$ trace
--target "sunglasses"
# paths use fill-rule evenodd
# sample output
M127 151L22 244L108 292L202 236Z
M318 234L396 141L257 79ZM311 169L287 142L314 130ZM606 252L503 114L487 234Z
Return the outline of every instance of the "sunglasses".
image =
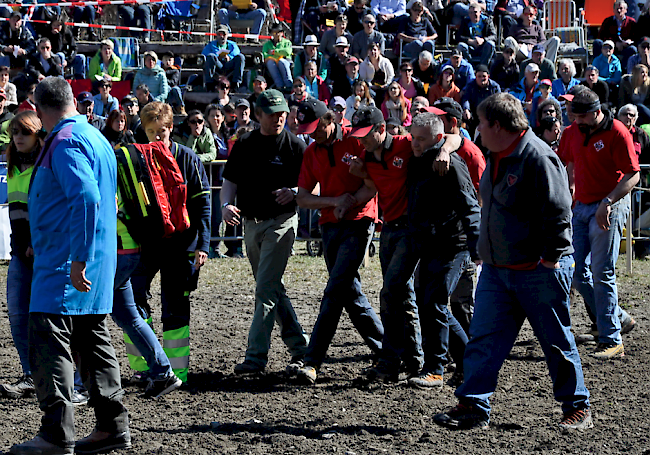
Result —
M339 106L335 106L332 110L338 113L342 113L345 109L344 107Z
M10 131L11 135L14 136L20 135L25 136L30 136L34 134L33 132L25 128L12 128Z
M303 84L295 84L294 83L293 88L299 88L303 87Z
M103 84L98 87L100 88L112 88L112 86L107 84Z
M542 114L553 113L557 112L556 111L555 108L548 108L550 109L546 109L542 111Z
M364 21L364 24L373 25L377 24L376 23L375 21Z
M226 90L228 89L228 90L230 89L230 85L224 84L219 84L219 88Z
M38 49L43 50L50 50L51 48L51 46L43 46L45 47L41 47Z
M399 71L406 72L413 72L413 68L401 68L401 70Z
M200 125L204 123L204 119L199 118L199 119L190 120L188 123L192 125Z

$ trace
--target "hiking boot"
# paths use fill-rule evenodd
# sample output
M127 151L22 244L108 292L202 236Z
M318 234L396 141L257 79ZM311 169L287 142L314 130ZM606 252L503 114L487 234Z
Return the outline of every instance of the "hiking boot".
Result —
M311 385L315 384L317 377L317 371L315 367L311 366L306 366L296 371L297 376L301 383L308 384L306 385Z
M591 413L589 408L572 411L564 415L559 425L560 430L564 433L567 433L573 430L577 430L582 431L593 427L593 423Z
M590 354L593 357L600 360L607 360L612 359L616 357L624 357L624 348L623 343L619 344L599 343L595 351Z
M116 449L123 449L131 447L131 439L129 430L117 433L108 433L94 430L90 435L76 442L74 450L75 453L85 454L89 454L109 452Z
M12 384L0 384L0 390L1 394L10 398L16 399L21 398L28 397L34 394L35 390L34 383L32 377L27 375L23 375L20 379Z
M71 400L72 404L75 406L79 406L87 404L89 400L89 395L87 391L83 390L74 389L72 393Z
M455 370L452 376L447 383L450 387L456 388L463 384L464 382L464 373L463 371Z
M182 385L182 381L173 373L171 375L158 380L150 379L148 384L144 392L144 398L158 398L178 388Z
M621 331L620 329L621 334L625 334L628 333L635 328L636 324L636 323L635 319L630 316L629 319L625 320L626 321L621 321Z
M148 372L144 371L136 371L131 377L129 380L129 383L135 385L142 387L146 387L149 383L149 379Z
M443 375L438 375L430 372L428 373L423 373L416 377L409 379L408 382L411 386L421 389L426 390L430 390L435 389L440 390L443 385Z
M74 453L74 448L64 448L51 443L45 440L40 436L36 435L32 440L12 446L8 453L16 455L32 455L36 454L47 455L65 455Z
M234 367L234 373L239 375L246 374L253 374L260 373L264 371L265 367L259 365L247 360L239 364Z
M303 357L294 357L285 369L288 374L292 375L292 376L297 374L299 370L305 367L304 360L303 362Z
M489 424L483 414L479 413L475 407L471 405L466 405L459 403L457 406L445 412L446 413L437 414L433 417L433 421L437 424L448 428L457 429L467 429L478 428L482 429L487 428Z

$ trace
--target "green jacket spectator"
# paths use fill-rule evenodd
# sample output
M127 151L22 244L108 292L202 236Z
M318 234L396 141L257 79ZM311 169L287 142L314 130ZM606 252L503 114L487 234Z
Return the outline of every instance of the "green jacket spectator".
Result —
M112 40L102 40L100 49L91 60L89 64L89 78L92 80L98 80L103 78L107 75L110 76L112 81L121 81L122 75L122 68L121 59L113 52L114 44Z

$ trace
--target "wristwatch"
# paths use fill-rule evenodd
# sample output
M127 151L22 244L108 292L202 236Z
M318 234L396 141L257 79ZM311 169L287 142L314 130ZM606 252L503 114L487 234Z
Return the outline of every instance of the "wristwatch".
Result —
M297 188L289 188L293 194L295 198L296 195L297 197Z
M222 204L222 208L226 208L227 206L232 205L231 203L227 202L226 202Z
M600 201L605 204L607 206L611 206L613 203L612 199L608 197L606 197Z

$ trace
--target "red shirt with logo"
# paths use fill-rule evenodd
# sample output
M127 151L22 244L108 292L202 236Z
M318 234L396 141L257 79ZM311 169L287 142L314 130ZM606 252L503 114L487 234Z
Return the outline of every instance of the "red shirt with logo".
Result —
M480 179L486 167L486 160L481 150L471 141L465 138L462 138L462 143L460 148L455 152L466 162L472 182L477 192L478 192Z
M588 204L599 201L608 196L625 174L635 172L640 170L638 159L630 132L620 121L608 117L604 123L594 134L587 136L579 130L575 123L565 129L560 144L560 156L565 158L567 163L574 162L575 199L583 203Z
M335 140L330 146L320 145L314 142L308 146L304 153L301 170L298 181L298 186L310 192L315 188L316 184L320 182L320 196L327 197L337 197L347 193L354 195L363 185L363 179L350 174L349 169L351 156L358 156L363 160L365 151L356 138L346 137L352 129L338 126L335 131ZM358 220L366 217L376 221L378 216L377 199L375 196L363 206L354 207L347 211L344 217L345 220ZM334 223L338 221L334 215L334 207L328 207L321 209L319 224Z
M373 153L366 154L365 161L367 172L377 188L379 199L379 205L382 209L384 222L392 222L407 212L407 187L406 183L408 162L413 155L410 136L392 136L387 134L381 154L381 160L377 160Z

